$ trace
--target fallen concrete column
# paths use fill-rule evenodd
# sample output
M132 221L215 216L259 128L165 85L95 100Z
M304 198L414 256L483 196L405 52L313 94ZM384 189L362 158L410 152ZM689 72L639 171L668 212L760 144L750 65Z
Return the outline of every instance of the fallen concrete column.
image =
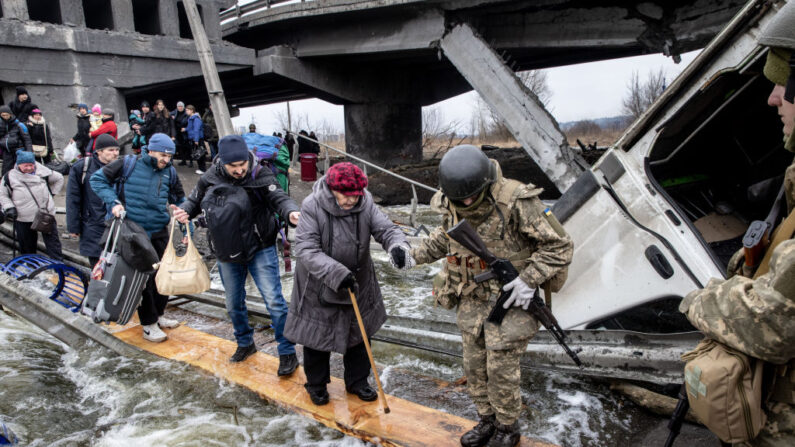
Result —
M393 167L408 162L418 161L422 159L422 119L421 106L417 104L345 104L344 109L346 147L348 152L385 167Z
M505 64L498 54L466 24L460 24L453 28L441 39L440 44L445 55L461 74L495 112L500 115L513 135L562 193L574 182L585 164L578 164L575 160L576 156L569 147L564 136L557 123L536 97Z

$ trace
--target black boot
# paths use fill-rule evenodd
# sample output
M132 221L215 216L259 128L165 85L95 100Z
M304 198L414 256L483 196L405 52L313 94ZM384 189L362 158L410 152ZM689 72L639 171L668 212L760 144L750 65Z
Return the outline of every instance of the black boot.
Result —
M320 406L328 403L330 397L325 387L319 389L315 388L310 389L309 385L305 385L305 387L313 404Z
M298 364L298 360L296 354L292 353L294 354L280 355L280 362L279 367L277 373L278 376L284 376L291 375L297 368Z
M487 445L489 447L514 447L519 444L520 439L520 435L518 427L518 422L514 422L513 424L509 425L496 424L496 431Z
M230 362L235 363L244 361L248 357L253 354L257 351L256 347L253 342L251 345L243 347L244 346L238 346L236 351L230 359Z
M496 430L496 416L493 414L485 416L480 415L480 422L472 429L468 431L461 437L460 442L463 447L480 447L485 446Z

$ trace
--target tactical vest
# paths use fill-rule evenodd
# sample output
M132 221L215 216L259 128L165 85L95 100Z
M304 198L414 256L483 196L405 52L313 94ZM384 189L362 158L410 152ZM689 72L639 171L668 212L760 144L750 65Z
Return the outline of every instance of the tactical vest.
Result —
M482 239L489 250L497 257L508 259L519 272L525 269L535 248L531 246L531 241L519 233L517 224L510 219L517 200L537 197L541 190L514 180L499 177L490 190L496 204L482 222L470 222ZM441 273L435 278L433 291L436 303L447 309L455 308L461 297L469 296L482 301L496 300L502 285L494 279L477 284L473 278L488 269L488 265L470 251L452 239L448 238L449 248ZM448 229L457 224L461 218L447 198L440 191L431 200L431 207L445 214L443 228ZM549 282L554 284L551 290L558 291L566 278L568 269L564 268ZM563 229L551 213L547 213L547 218L558 233L564 235Z

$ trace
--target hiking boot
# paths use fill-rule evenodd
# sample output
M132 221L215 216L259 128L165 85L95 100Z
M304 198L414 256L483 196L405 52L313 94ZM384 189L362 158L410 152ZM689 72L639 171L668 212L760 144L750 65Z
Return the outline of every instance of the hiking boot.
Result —
M180 324L178 320L170 319L163 316L159 316L157 324L158 324L160 328L174 328L178 326Z
M368 385L365 385L355 390L348 390L348 392L356 395L362 400L367 402L374 401L378 398L378 394L373 388Z
M143 338L148 341L157 343L165 341L167 339L167 335L161 330L157 323L152 324L143 326Z
M253 342L251 345L243 347L244 346L238 346L235 352L230 359L230 362L234 363L241 362L251 355L257 351L256 347Z
M195 174L199 175L203 175L204 173L205 172L199 169L198 168L195 172Z
M279 367L277 373L278 376L287 376L292 374L296 370L298 365L298 361L297 357L295 353L291 354L281 355L279 356L280 362Z
M484 416L480 414L480 421L477 425L467 432L460 438L460 442L463 447L481 447L486 445L496 430L496 418L495 414Z
M513 424L509 425L496 424L496 431L488 443L486 447L514 447L519 444L520 439L520 435L518 427L518 422L514 422Z
M311 390L307 389L310 398L313 403L318 406L327 404L329 401L329 395L326 389L316 390Z

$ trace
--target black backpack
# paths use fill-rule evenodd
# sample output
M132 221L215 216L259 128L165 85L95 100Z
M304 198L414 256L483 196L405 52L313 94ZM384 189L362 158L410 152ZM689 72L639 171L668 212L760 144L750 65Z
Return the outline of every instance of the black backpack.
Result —
M227 184L219 184L208 189L201 203L201 207L204 211L210 236L216 257L220 262L241 263L248 263L259 249L259 238L256 232L252 205L247 192L243 187Z

